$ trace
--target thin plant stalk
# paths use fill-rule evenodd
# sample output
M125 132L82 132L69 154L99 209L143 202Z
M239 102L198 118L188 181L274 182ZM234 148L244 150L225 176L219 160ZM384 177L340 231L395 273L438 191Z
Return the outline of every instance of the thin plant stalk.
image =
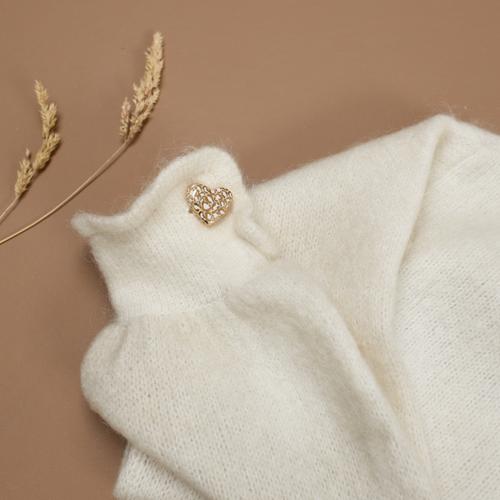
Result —
M17 203L19 199L19 197L15 197L11 204L7 207L0 217L0 223L2 220L8 213Z
M126 149L130 144L131 140L126 140L118 150L87 180L69 196L63 201L49 212L34 222L24 228L4 239L0 241L0 245L10 240L35 226L47 218L52 215L75 197L109 167Z

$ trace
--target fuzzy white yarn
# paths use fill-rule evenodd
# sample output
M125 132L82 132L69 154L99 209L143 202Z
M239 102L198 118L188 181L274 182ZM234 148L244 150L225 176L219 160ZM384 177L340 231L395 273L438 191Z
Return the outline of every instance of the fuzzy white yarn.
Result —
M114 495L123 500L196 499L444 498L483 499L500 497L500 342L500 137L441 115L420 124L302 168L247 190L232 157L214 148L204 148L171 163L125 213L110 217L80 214L73 219L74 227L88 239L107 284L117 318L96 337L82 365L82 385L89 404L129 441ZM193 182L230 189L234 195L233 211L218 224L207 228L186 211L185 188Z

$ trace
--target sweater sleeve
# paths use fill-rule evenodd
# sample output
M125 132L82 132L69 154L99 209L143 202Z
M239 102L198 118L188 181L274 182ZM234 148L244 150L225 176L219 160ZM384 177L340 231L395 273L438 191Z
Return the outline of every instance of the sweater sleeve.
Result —
M194 498L241 499L402 498L434 498L433 487L388 402L359 351L349 329L320 284L296 266L278 257L272 240L253 218L252 205L232 157L216 149L202 149L170 164L124 214L108 218L80 213L73 224L88 240L107 283L117 317L96 337L82 364L82 389L92 408L129 441L133 453L128 463L138 458L144 473L165 472L160 481L178 480L177 492L186 488ZM185 191L193 182L231 190L234 204L227 216L212 227L204 225L186 210Z
M230 155L220 149L207 147L177 159L161 171L159 175L133 203L126 212L110 217L84 213L77 214L72 221L74 228L89 241L94 256L105 278L111 300L118 319L122 321L135 316L153 313L166 313L194 309L215 300L254 275L276 252L272 238L254 222L252 205L238 168ZM188 187L197 183L208 189L224 188L230 191L233 201L227 215L214 225L206 226L190 212L186 196Z

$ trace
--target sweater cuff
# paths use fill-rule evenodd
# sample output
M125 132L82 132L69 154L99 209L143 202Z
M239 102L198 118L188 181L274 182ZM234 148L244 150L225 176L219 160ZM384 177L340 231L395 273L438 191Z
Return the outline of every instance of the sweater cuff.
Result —
M205 147L178 159L162 169L157 177L124 213L112 216L103 216L86 213L76 214L71 223L78 233L88 240L97 263L106 281L113 306L119 318L126 319L140 315L177 312L202 306L216 300L253 277L277 252L273 239L254 220L252 203L235 162L229 154L217 148ZM188 186L199 183L210 189L225 188L232 193L232 204L226 215L216 223L207 226L191 212L186 197Z

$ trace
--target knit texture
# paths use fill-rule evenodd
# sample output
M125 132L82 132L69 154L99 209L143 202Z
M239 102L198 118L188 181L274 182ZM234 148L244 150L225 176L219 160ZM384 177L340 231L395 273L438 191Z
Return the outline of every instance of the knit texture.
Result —
M122 500L192 499L447 498L494 498L500 495L500 446L497 430L500 424L500 323L500 137L440 115L420 124L302 168L247 190L232 157L216 148L203 148L168 165L126 212L110 218L82 213L73 218L74 227L88 240L108 286L116 317L95 339L82 364L82 386L90 406L129 441L114 494ZM189 212L184 196L187 186L196 183L231 189L235 200L230 213L216 225L207 228Z

